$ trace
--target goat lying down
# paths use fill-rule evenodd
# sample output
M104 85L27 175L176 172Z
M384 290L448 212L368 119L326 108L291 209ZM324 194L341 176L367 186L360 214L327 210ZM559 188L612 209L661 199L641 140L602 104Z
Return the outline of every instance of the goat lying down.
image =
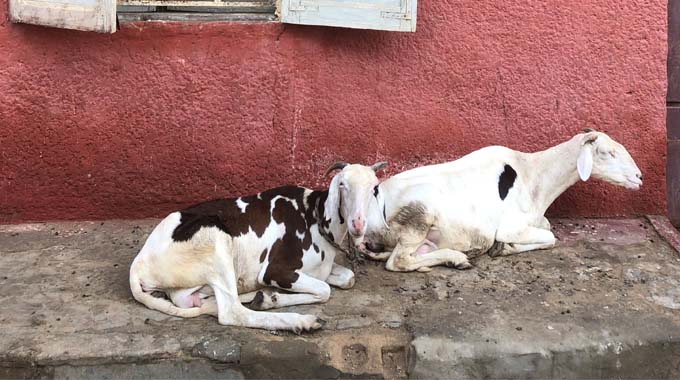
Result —
M523 153L499 146L486 147L452 162L405 171L384 181L378 189L382 194L382 205L369 211L368 228L361 251L375 260L387 260L386 269L393 271L429 271L430 267L443 264L462 269L469 268L468 258L487 252L493 256L554 247L555 239L544 213L556 198L579 179L585 181L592 177L634 190L638 190L642 183L642 174L624 147L603 133L587 130L567 141L544 151L533 153ZM389 228L384 224L383 219L389 220Z
M336 163L326 172L342 169L333 178L327 191L319 191L293 186L276 188L252 196L210 201L170 214L152 232L130 267L130 285L134 298L148 307L174 316L193 317L205 314L216 315L220 324L258 328L302 331L320 328L322 321L311 315L254 311L286 306L324 302L330 298L330 285L345 289L354 286L354 275L352 271L333 262L339 247L348 231L358 245L362 241L365 230L365 214L369 203L374 201L374 188L380 183L375 173L387 163L379 163L371 167ZM151 295L154 291L165 292L173 302ZM251 309L242 306L242 302L251 302ZM275 292L273 288L285 289L285 293Z

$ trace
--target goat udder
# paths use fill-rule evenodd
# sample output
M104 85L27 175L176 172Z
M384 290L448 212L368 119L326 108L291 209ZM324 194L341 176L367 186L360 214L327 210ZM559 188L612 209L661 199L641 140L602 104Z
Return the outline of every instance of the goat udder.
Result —
M426 239L431 242L435 245L438 245L440 241L441 237L441 232L437 229L430 228L430 229L427 234Z
M438 249L437 246L430 241L429 240L425 240L416 250L416 251L412 254L417 255L427 254L434 251Z

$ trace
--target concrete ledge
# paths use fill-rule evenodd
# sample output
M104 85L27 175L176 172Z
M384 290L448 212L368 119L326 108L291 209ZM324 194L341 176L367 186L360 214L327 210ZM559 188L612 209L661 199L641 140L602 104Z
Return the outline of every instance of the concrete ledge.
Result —
M120 221L31 224L0 226L0 346L0 378L260 378L679 378L680 372L680 257L645 218L597 220L553 220L553 228L560 241L555 249L493 259L482 256L468 272L439 268L429 273L389 273L379 263L365 262L356 266L357 285L350 291L334 289L329 303L287 309L317 314L330 322L323 331L302 335L223 327L210 317L181 320L145 308L130 298L127 275L129 264L156 221Z

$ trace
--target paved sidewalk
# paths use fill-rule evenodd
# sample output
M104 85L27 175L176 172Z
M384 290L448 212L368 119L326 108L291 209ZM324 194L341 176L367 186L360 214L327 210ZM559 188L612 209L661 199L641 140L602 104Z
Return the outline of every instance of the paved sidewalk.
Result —
M156 221L118 221L13 225L0 228L0 378L304 378L509 378L680 378L680 256L657 232L647 218L618 220L552 220L559 240L556 249L494 259L482 256L468 272L439 267L430 273L389 273L378 263L366 262L357 266L357 285L349 291L334 289L329 303L287 309L315 313L330 322L322 331L301 335L220 326L212 316L183 320L149 310L132 300L128 287L128 266ZM671 239L677 232L671 229L664 232ZM667 222L657 216L655 224Z

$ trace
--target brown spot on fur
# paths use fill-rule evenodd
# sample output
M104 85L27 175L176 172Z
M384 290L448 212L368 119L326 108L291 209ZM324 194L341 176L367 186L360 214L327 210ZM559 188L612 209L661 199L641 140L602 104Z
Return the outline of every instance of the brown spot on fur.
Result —
M271 202L276 196L280 196L296 200L299 207L303 208L304 188L295 186L286 186L268 190L251 196L241 197L241 201L248 204L243 213L236 203L237 198L220 199L204 202L185 209L181 211L181 224L174 230L172 238L176 241L187 241L202 227L208 227L215 226L231 236L237 236L248 233L251 228L259 238L263 235L272 218L271 207Z
M305 208L296 210L292 203L283 199L277 200L272 215L273 219L278 223L286 223L286 232L282 238L274 243L269 253L269 262L263 280L268 285L274 280L280 288L290 288L299 277L296 271L302 267L302 261L303 251L308 250L312 244L311 234L309 230L313 225L324 219L324 204L327 197L327 192L312 192L307 198L306 203L303 196L296 200L299 208ZM300 233L305 233L301 241L296 235Z
M263 279L266 284L271 284L274 280L280 288L290 288L299 277L296 271L302 267L303 252L312 246L311 227L318 223L320 228L328 228L329 221L325 215L325 202L328 196L328 191L313 191L305 198L305 188L294 186L287 186L269 190L255 195L241 197L241 201L248 204L243 213L236 203L237 198L213 200L196 205L181 211L181 222L172 235L174 241L187 241L203 227L214 226L234 237L247 233L251 229L260 238L271 221L284 224L287 228L284 236L275 242L269 251L265 249L259 256L260 262L264 262L268 255L269 262ZM272 209L272 200L278 196L284 197L276 200ZM304 234L303 239L299 239L297 234Z
M291 288L293 282L297 281L299 274L295 271L302 267L302 250L287 249L297 244L299 249L300 242L294 235L286 234L283 238L275 242L270 251L270 260L262 280L270 286L274 280L280 288ZM292 242L291 236L293 236L294 240Z
M302 267L302 262L303 250L308 248L311 243L311 237L309 240L309 244L305 249L304 244L306 239L302 240L298 239L297 233L303 233L307 231L307 222L300 211L296 210L290 201L283 199L277 199L272 213L272 217L276 223L285 223L286 227L286 231L283 237L275 242L270 251L270 260L263 279L266 284L270 284L275 280L278 286L284 288L290 288L299 276L295 271ZM297 207L302 207L304 202L300 201Z
M431 227L426 218L426 210L424 205L420 202L412 202L401 208L393 218L392 221L404 227L410 227L420 231L427 231Z

